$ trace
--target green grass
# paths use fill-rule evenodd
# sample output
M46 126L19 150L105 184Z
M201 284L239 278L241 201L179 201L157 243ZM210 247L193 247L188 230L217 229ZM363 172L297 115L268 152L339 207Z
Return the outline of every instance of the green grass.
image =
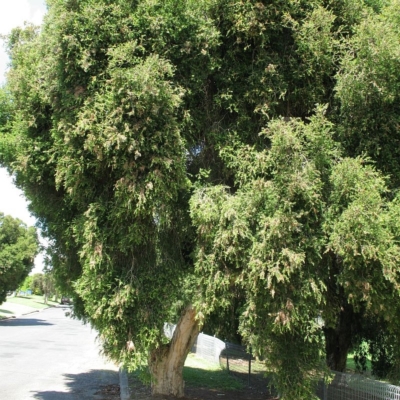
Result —
M48 300L48 304L45 304L43 296L32 295L28 296L24 296L8 297L6 301L0 305L0 319L10 318L14 315L13 307L12 309L11 304L15 304L17 305L29 307L34 310L38 310L46 308L57 305L60 303L53 301Z
M30 307L25 310L29 311L29 309L36 310L46 308L53 305L58 304L54 302L49 302L49 304L45 306L42 296L37 296L31 295L33 296L28 296L24 297L20 296L16 297L8 297L5 302L0 305L0 319L8 318L14 316L15 312L15 307L12 307L13 304L20 306Z
M222 369L219 365L208 361L194 354L188 354L183 371L183 378L185 382L185 387L198 388L208 388L218 390L239 390L244 387L243 383L229 374L226 370ZM128 373L129 382L131 389L137 390L144 385L140 379L140 375L138 371ZM150 384L149 381L146 386Z
M206 387L221 390L237 390L243 388L243 383L232 376L225 370L224 370L217 364L213 363L193 354L189 354L186 361L183 372L183 376L186 386L195 387Z
M46 308L50 306L58 305L59 303L54 301L48 300L48 304L46 304L45 305L43 296L33 295L29 295L31 296L23 296L9 297L7 298L7 302L26 306L31 307L37 309L41 309Z
M347 358L346 367L346 369L352 372L357 372L355 360L354 362L354 353L350 353ZM368 374L369 373L370 374L372 370L370 356L367 356L367 360L366 365L367 369L364 373Z

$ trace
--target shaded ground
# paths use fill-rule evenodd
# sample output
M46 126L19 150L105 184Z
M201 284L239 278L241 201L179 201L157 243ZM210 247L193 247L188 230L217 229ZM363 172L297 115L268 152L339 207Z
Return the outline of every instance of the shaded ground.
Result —
M120 400L120 388L119 384L116 384L112 385L104 385L100 386L100 390L95 393L94 399L99 400Z
M251 386L238 390L227 390L215 389L207 387L199 387L191 385L186 385L185 392L186 396L182 400L211 400L218 399L241 400L274 400L278 398L272 395L267 388L267 382L265 378L260 378L252 375ZM171 400L173 399L166 396L152 396L151 394L150 387L143 385L137 377L133 375L129 375L129 385L132 400ZM242 376L235 374L237 378L241 381L247 382L247 376Z
M29 397L7 397L7 400L31 399L42 400L120 400L120 389L118 381L118 371L96 370L92 370L88 372L77 374L66 374L66 387L55 388L54 386L48 390L36 391L32 391Z

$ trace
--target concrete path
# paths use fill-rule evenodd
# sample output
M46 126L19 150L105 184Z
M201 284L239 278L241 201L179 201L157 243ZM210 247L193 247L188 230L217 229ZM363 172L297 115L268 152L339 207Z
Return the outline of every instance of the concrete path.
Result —
M15 317L34 312L36 312L39 310L34 308L23 305L17 304L10 302L5 302L1 304L0 305L0 314L7 318L8 317Z

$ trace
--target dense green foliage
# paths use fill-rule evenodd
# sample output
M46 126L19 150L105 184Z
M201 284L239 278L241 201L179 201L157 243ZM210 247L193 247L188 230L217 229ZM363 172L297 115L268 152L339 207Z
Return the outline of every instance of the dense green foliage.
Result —
M340 139L351 156L364 152L370 156L384 173L390 174L390 185L395 188L399 187L400 168L399 157L399 136L398 132L399 116L399 93L400 86L399 63L400 45L399 41L400 29L400 5L398 1L393 1L378 15L367 12L355 31L355 35L348 43L347 51L341 61L336 88L336 94L340 102L340 112L338 116L340 123Z
M385 183L379 173L361 158L341 158L337 144L331 139L332 127L319 112L306 124L299 120L272 122L264 132L272 141L267 151L258 152L248 146L224 152L233 168L238 168L238 189L233 195L226 186L213 186L199 189L191 201L192 217L199 234L196 268L204 292L201 300L207 302L210 312L214 307L223 309L230 300L232 284L241 287L246 298L241 317L240 331L256 353L266 356L270 369L277 372L280 387L290 386L292 391L302 384L300 396L305 396L307 381L303 377L318 378L313 369L320 363L324 348L323 331L317 316L322 317L326 330L335 329L343 311L343 302L356 313L377 315L392 322L394 329L399 310L393 300L398 288L398 263L400 251L396 238L400 233L391 221L400 210L398 201L388 202L385 198ZM313 390L312 384L307 395L311 398ZM351 342L341 344L349 349ZM322 364L318 369L323 373Z
M230 329L267 361L284 399L312 399L314 384L324 373L324 355L330 367L342 369L348 350L361 340L362 322L369 318L393 335L398 331L400 205L396 192L400 179L398 113L399 46L398 1L318 0L311 1L153 0L130 1L48 0L49 12L40 33L34 26L12 31L8 43L12 65L0 101L1 123L0 162L16 175L17 185L23 189L46 235L50 238L51 265L58 283L75 294L75 314L90 321L100 332L107 354L134 367L147 361L148 352L164 343L163 322L174 319L182 307L192 302L207 325L226 333Z
M38 240L35 228L26 226L23 222L10 216L0 213L0 304L6 300L7 292L16 290L21 285L32 269L34 265L34 259L38 252L39 248Z

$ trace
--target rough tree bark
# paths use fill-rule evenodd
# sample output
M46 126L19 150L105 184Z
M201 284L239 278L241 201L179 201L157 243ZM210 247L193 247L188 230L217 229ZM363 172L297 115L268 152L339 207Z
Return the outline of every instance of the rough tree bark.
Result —
M197 337L199 332L199 322L196 318L196 310L191 306L187 306L183 312L179 320L170 343L151 352L149 362L150 370L152 381L152 395L162 395L178 397L184 397L183 367L187 356Z

